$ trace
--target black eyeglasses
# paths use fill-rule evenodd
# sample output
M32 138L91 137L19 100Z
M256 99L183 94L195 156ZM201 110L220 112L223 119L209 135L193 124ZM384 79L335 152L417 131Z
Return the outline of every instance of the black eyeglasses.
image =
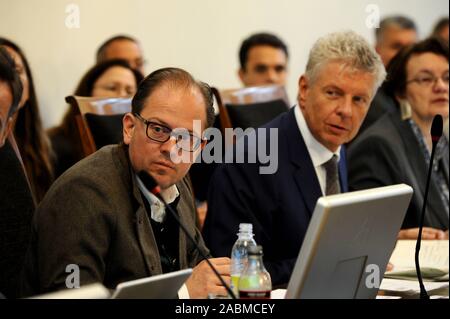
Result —
M201 138L190 133L186 129L174 130L161 124L149 121L145 119L138 113L134 113L135 116L143 122L146 126L146 134L148 138L152 140L157 142L164 143L168 141L172 136L175 137L177 147L182 149L186 151L193 152L197 150L201 144L202 140Z
M436 84L439 79L441 79L445 85L449 85L449 73L447 73L439 77L437 77L431 74L422 75L410 80L406 82L408 84L412 82L415 82L420 85L424 87L429 87Z

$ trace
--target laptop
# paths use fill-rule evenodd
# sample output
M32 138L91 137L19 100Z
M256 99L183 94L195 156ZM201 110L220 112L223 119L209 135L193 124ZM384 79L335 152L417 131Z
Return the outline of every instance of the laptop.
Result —
M192 268L186 269L164 274L144 278L121 283L117 287L112 295L111 299L174 299L178 297L178 291L192 273Z
M288 286L285 297L289 299L312 298L329 299L333 298L344 299L370 299L375 298L384 275L385 270L396 243L398 233L400 229L412 196L413 190L410 186L403 184L322 197L318 200L291 277Z

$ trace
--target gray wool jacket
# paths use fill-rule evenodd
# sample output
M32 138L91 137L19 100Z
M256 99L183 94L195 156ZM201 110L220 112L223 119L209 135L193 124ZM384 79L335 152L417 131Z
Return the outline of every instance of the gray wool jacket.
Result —
M25 264L22 283L22 296L28 296L66 288L66 281L72 273L68 265L77 265L80 270L80 285L98 282L113 290L118 283L163 273L158 248L148 215L129 160L127 147L123 145L110 145L103 148L73 166L54 183L39 206L34 217L32 240ZM190 183L184 178L177 186L181 197L176 208L182 221L203 251L209 254L200 232L196 226L195 207ZM179 237L179 260L181 269L196 266L201 260L201 256L180 228Z

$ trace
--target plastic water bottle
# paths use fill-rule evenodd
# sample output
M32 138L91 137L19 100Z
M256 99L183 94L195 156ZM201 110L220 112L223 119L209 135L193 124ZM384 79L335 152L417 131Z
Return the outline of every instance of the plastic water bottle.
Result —
M248 254L248 263L240 277L239 284L239 295L241 299L270 299L272 287L270 274L267 271L264 266L262 258L263 254L263 250L261 246L249 247Z
M244 223L240 223L239 228L238 238L233 246L231 256L231 288L236 296L238 296L239 290L238 291L239 280L240 276L244 269L247 264L248 256L248 248L256 246L256 242L253 238L253 228L252 224Z

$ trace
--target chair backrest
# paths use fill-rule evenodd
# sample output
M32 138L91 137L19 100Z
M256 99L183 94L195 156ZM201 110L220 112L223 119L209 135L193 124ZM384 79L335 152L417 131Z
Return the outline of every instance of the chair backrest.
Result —
M131 98L100 98L73 96L66 96L66 102L70 104L76 114L75 116L84 154L85 156L89 155L105 145L118 143L122 141L122 119L124 114L131 111Z
M217 101L219 108L219 113L222 129L240 127L244 129L251 127L255 128L268 122L278 115L288 110L290 104L284 87L279 85L272 85L268 86L250 87L245 88L219 91L215 88L212 89Z

